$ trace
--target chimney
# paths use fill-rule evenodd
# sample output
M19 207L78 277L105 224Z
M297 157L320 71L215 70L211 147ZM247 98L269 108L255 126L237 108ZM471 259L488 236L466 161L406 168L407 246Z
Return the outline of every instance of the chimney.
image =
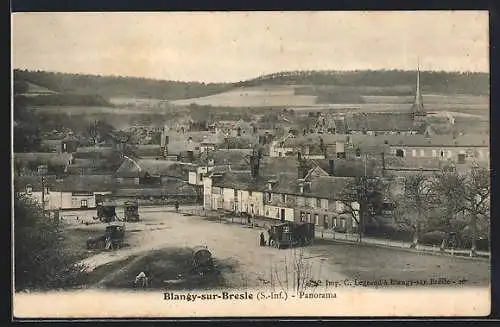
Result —
M187 151L187 162L192 163L193 161L193 156L194 158L193 151Z
M254 151L250 159L251 172L252 178L257 178L259 174L260 158L260 156Z
M305 182L303 186L303 189L304 193L309 193L311 190L311 182Z
M304 179L307 174L308 168L304 161L301 160L299 163L298 170L298 179Z
M335 163L333 159L330 159L329 162L329 170L328 172L330 176L334 176L335 168Z

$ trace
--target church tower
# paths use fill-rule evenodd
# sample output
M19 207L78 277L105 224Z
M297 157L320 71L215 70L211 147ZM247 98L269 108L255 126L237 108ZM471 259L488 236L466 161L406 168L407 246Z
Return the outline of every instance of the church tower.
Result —
M424 107L421 91L420 73L419 64L417 66L417 72L416 89L414 102L411 108L411 114L413 119L415 123L421 122L425 119L426 115L427 115Z

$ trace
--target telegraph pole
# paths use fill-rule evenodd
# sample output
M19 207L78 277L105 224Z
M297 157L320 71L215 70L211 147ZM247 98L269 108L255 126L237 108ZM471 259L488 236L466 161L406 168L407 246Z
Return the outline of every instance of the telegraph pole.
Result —
M45 212L45 190L46 180L45 176L43 176L41 177L42 191L42 207L44 214Z

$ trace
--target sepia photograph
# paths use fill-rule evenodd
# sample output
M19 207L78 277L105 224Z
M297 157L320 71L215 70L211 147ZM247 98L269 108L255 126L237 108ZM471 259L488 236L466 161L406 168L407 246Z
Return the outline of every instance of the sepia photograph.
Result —
M19 12L11 14L12 148L12 310L14 319L93 318L376 317L487 316L491 311L489 14L485 11L287 11L165 12Z

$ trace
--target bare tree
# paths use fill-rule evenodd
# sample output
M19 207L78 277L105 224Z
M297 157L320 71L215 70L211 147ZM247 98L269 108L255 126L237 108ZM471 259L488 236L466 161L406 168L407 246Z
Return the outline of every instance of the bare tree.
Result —
M469 226L472 232L471 239L471 256L476 256L476 242L478 235L478 218L483 217L490 217L490 174L488 169L480 167L473 167L467 175L464 181L465 182L463 194L464 198L463 205L461 210L469 216Z
M97 120L92 122L87 126L86 130L86 134L90 139L94 145L98 144L99 142L112 139L112 136L114 132L114 127L104 121Z
M273 291L279 290L287 293L291 290L297 293L303 292L316 286L315 281L319 280L320 267L316 275L313 270L314 267L306 256L305 248L291 248L281 263L271 262L270 269L270 283Z
M358 225L359 242L361 242L364 235L366 224L374 219L377 213L381 211L386 186L382 180L377 177L361 176L355 178L353 181L348 183L343 189L340 196L343 207L341 214L349 214Z
M444 213L446 225L451 228L451 222L456 219L458 214L465 214L468 218L467 223L472 232L471 239L471 256L476 256L477 224L479 218L489 217L490 207L490 174L488 169L480 167L472 167L467 174L461 175L456 172L443 172L437 175L436 182L434 185L437 197Z
M435 198L434 191L432 187L432 179L420 173L418 174L405 177L404 191L401 195L401 200L399 203L398 211L405 216L407 221L410 222L413 228L413 242L411 246L413 248L417 246L421 232L423 226L426 222L429 212L435 208Z

